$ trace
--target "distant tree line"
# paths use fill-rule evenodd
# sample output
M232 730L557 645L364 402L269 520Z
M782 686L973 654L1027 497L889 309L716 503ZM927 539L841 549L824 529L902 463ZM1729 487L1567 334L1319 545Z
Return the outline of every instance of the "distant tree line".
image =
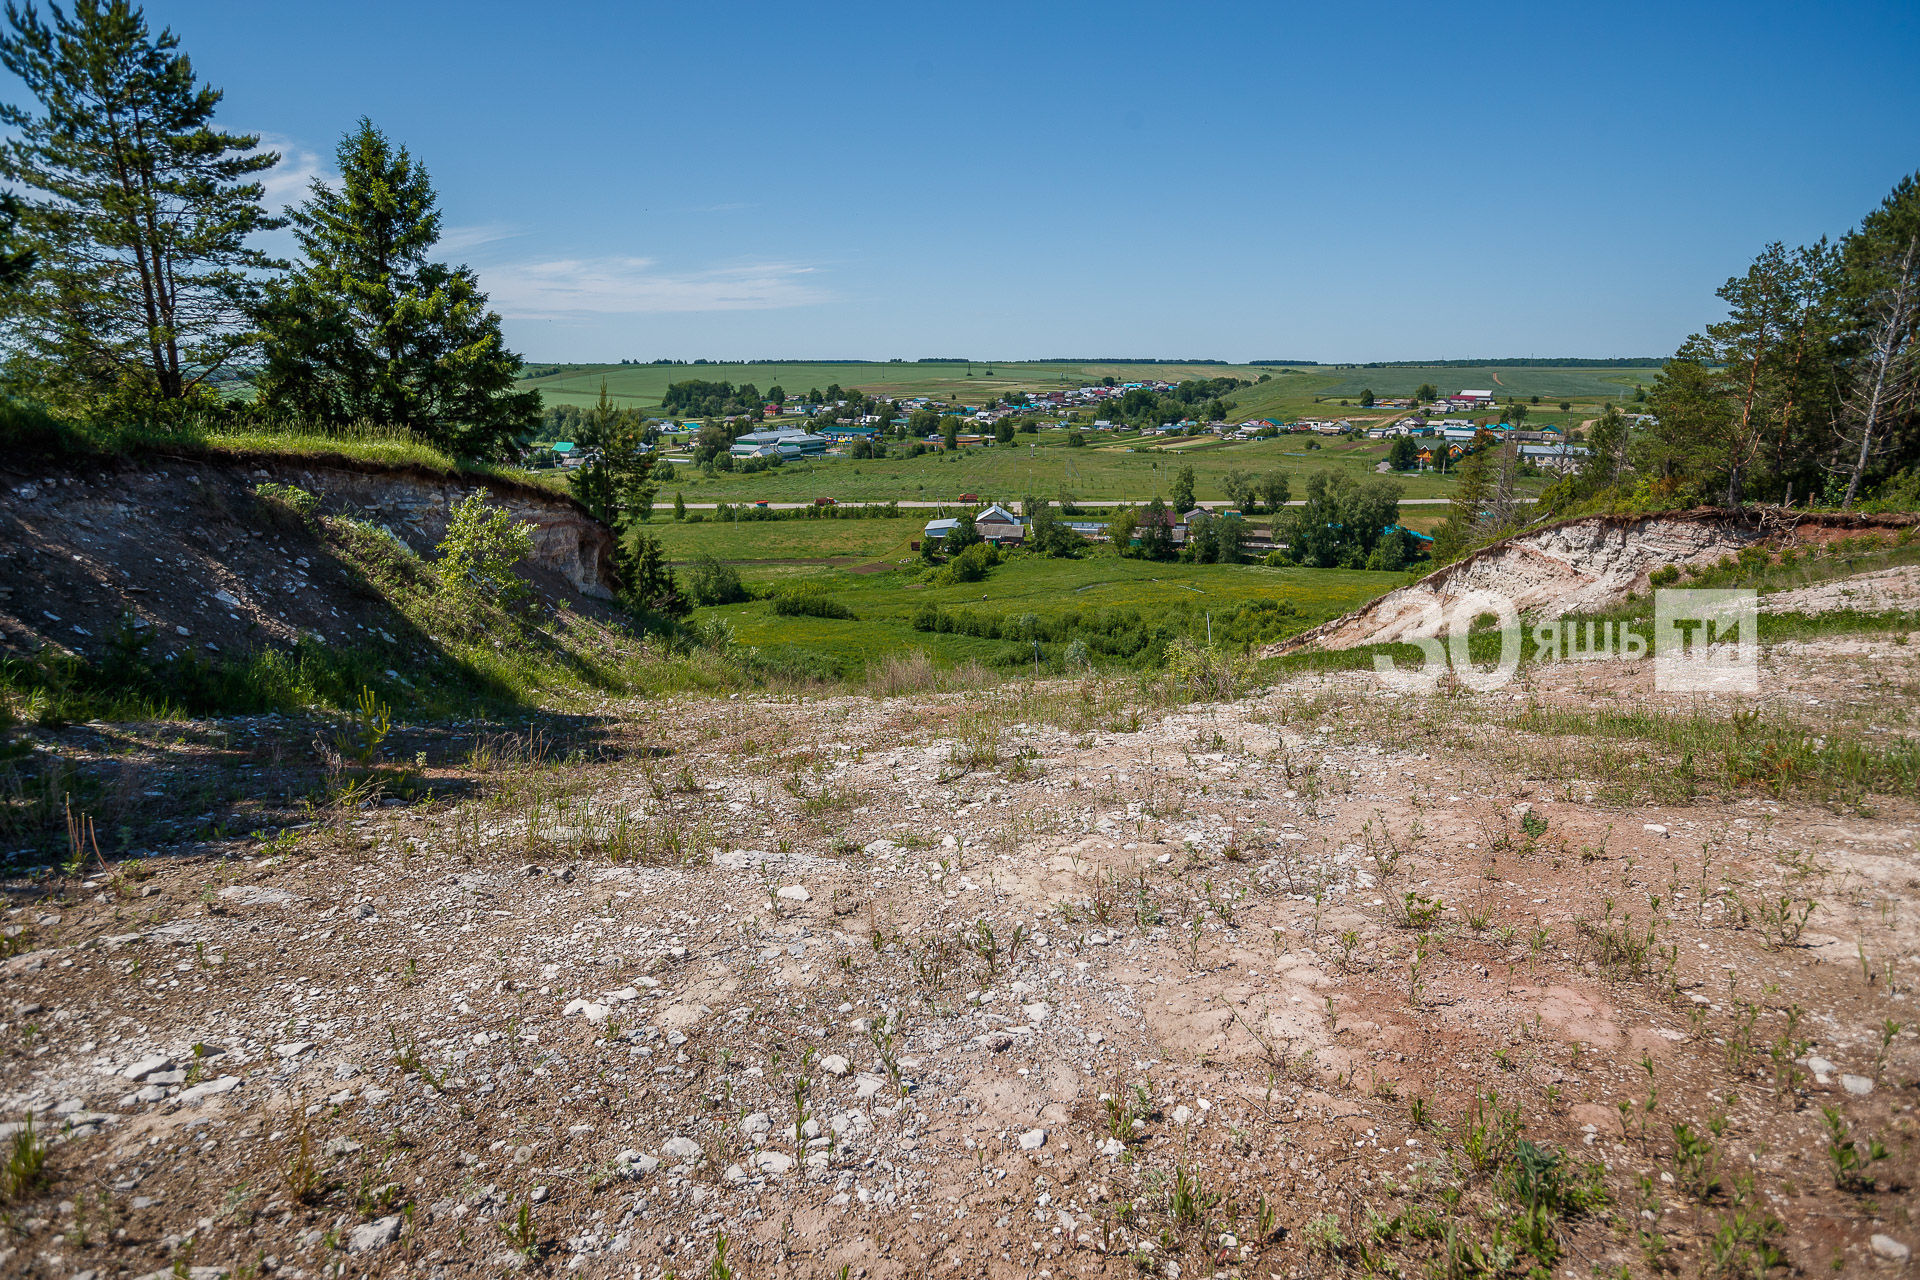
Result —
M1664 362L1658 356L1601 358L1579 357L1544 358L1540 357L1388 361L1375 361L1348 367L1367 368L1618 368L1658 367Z

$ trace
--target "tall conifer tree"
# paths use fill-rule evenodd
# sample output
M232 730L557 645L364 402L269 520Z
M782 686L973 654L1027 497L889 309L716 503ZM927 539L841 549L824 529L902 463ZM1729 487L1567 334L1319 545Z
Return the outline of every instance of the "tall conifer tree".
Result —
M92 410L106 403L152 411L193 402L213 379L254 353L257 336L250 321L262 271L282 265L247 244L251 235L281 225L264 210L258 174L276 165L278 155L258 150L258 136L223 132L212 123L222 92L199 82L170 29L153 36L140 9L121 0L77 0L70 13L50 4L51 25L34 9L7 4L0 60L22 83L35 104L0 106L0 123L13 133L0 149L0 177L19 187L17 242L6 246L17 273L26 253L36 270L7 305L15 385L69 408Z
M428 173L364 117L336 150L342 180L338 191L318 179L292 218L304 259L272 296L263 313L267 362L260 384L262 402L271 411L334 425L360 420L406 427L432 443L463 457L494 458L515 454L520 436L538 423L539 393L513 390L522 361L504 345L499 315L489 310L473 271L429 260L440 233L440 216Z

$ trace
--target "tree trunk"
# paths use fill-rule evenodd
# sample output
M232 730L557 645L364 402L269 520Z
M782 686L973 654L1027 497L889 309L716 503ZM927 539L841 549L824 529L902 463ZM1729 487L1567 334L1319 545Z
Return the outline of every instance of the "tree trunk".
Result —
M1860 442L1841 507L1849 510L1858 495L1869 459L1880 409L1887 396L1889 376L1907 340L1907 333L1914 304L1915 279L1913 269L1916 247L1920 245L1920 238L1911 239L1903 256L1874 351L1875 371L1860 432Z

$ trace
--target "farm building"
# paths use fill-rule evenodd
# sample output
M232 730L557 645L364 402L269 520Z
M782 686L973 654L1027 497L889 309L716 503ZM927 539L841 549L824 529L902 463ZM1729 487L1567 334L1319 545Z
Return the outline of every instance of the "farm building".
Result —
M825 452L827 445L826 437L791 428L776 428L747 433L734 441L730 450L731 455L737 458L778 456L787 459L819 455Z
M1521 460L1543 469L1564 472L1577 470L1584 465L1589 452L1586 447L1560 444L1520 444L1519 448Z

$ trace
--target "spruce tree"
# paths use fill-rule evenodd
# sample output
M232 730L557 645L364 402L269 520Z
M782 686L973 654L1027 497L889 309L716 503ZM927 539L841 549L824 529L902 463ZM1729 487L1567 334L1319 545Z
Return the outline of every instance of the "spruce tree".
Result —
M19 228L6 247L12 269L36 266L25 288L8 303L14 384L51 402L84 411L112 405L150 412L206 399L207 383L253 353L257 337L250 319L260 286L259 273L281 265L247 243L252 235L281 225L264 210L257 175L279 163L277 154L258 151L258 136L223 132L212 123L222 92L199 82L171 30L152 35L141 10L120 0L78 0L70 14L50 5L51 26L32 8L7 7L0 61L24 86L36 104L0 106L0 121L13 135L0 148L0 177L17 187Z
M457 456L486 459L514 456L521 436L538 424L539 393L513 390L522 361L504 345L499 314L489 311L473 271L429 260L440 233L440 216L428 173L364 117L336 149L342 184L337 191L318 180L292 218L304 260L273 293L262 315L268 363L259 383L261 402L270 411L334 426L361 420L402 427Z

